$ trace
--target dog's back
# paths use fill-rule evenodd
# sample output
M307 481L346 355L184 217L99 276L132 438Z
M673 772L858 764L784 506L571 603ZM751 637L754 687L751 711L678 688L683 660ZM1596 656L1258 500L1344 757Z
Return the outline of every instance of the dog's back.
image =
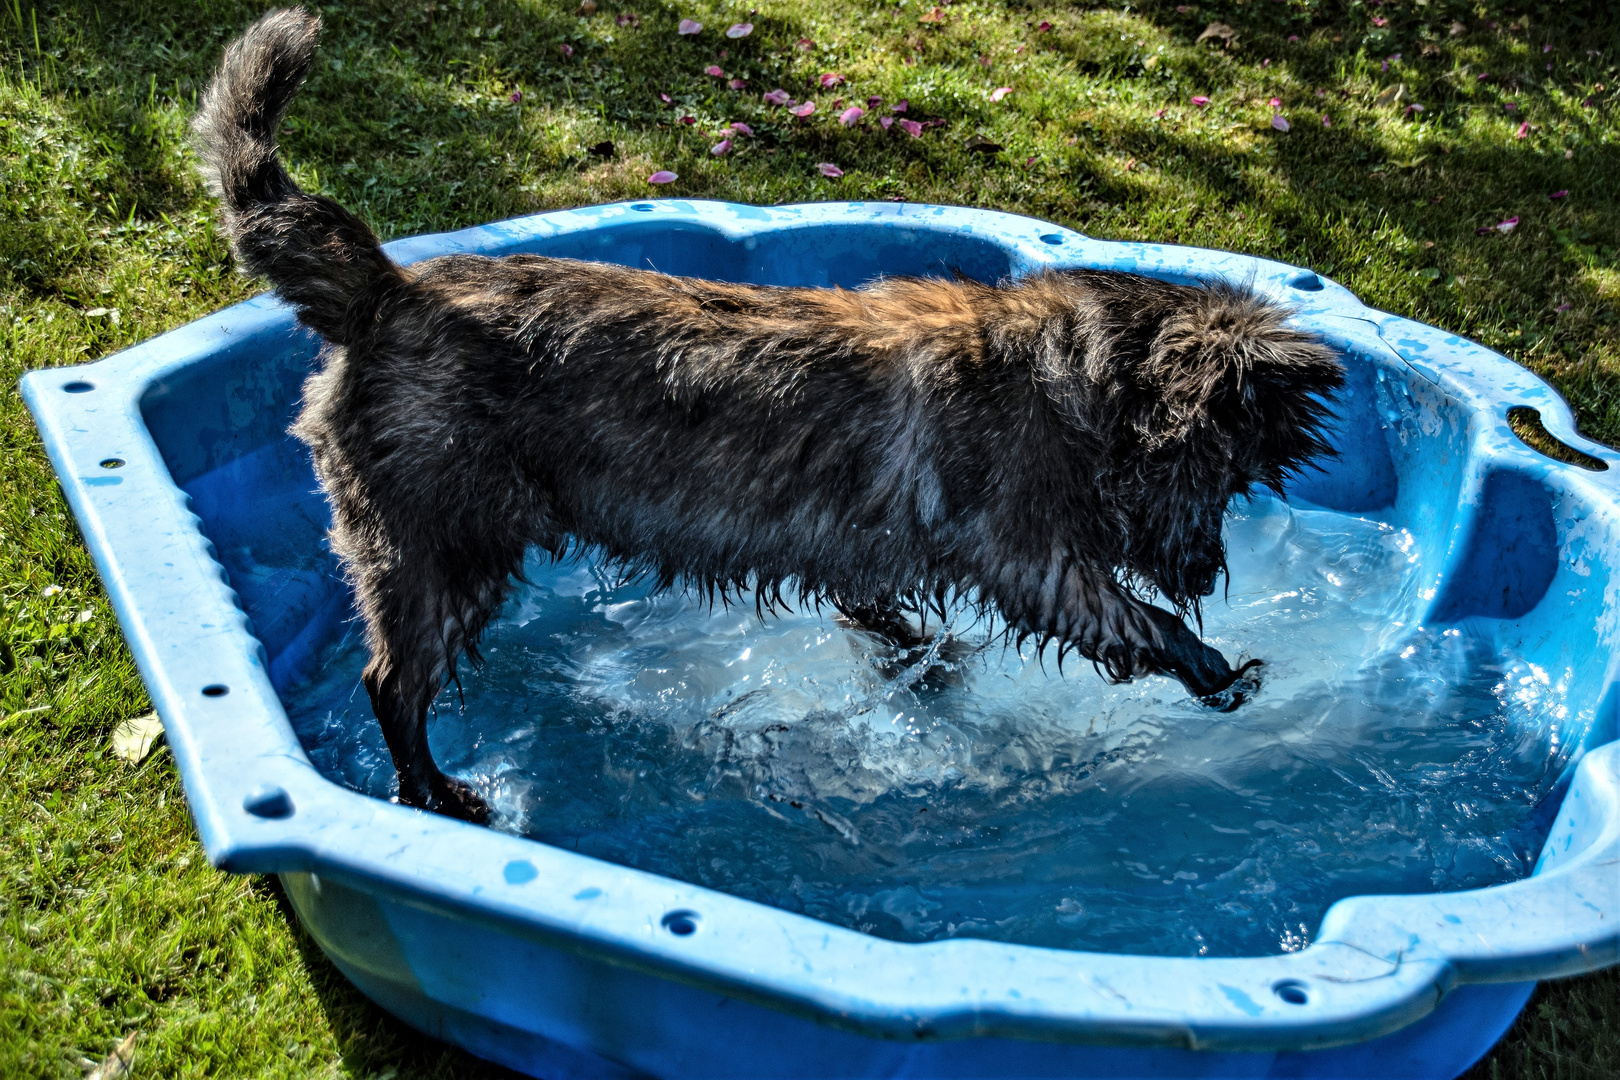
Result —
M427 705L498 606L531 543L557 554L576 541L663 582L776 598L786 586L855 614L967 595L999 611L1013 632L1077 650L1119 680L1155 671L1175 675L1201 696L1218 694L1238 677L1222 656L1141 593L1156 590L1185 614L1212 591L1224 563L1220 522L1229 499L1256 483L1276 485L1324 448L1319 429L1342 372L1327 349L1286 324L1286 312L1242 290L1091 271L1049 273L1007 285L896 279L853 291L736 286L564 259L448 257L404 270L391 264L366 226L329 200L299 192L275 157L274 132L313 56L316 20L298 11L267 15L230 52L197 120L198 141L242 265L268 279L333 346L308 385L296 433L309 443L334 511L333 541L355 586L373 650L365 679L400 772L402 800L476 817L479 800L433 767L424 736Z

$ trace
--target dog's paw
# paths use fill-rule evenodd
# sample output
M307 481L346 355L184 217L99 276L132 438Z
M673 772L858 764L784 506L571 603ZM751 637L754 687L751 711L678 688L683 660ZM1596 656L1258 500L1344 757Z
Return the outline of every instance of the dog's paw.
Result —
M487 803L464 782L447 776L441 776L423 789L408 793L403 788L397 801L410 806L477 824L485 824L491 812Z
M1260 659L1251 659L1239 667L1232 681L1220 690L1199 698L1201 703L1220 712L1229 712L1235 710L1259 690L1261 681L1258 669L1264 665Z

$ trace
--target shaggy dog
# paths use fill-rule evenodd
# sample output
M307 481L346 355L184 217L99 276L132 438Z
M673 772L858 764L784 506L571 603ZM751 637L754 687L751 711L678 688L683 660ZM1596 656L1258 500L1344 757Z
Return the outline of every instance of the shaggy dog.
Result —
M1079 652L1117 682L1153 672L1172 675L1213 706L1234 706L1239 672L1184 624L1225 568L1221 524L1229 500L1258 483L1274 487L1326 448L1321 430L1343 371L1329 349L1286 323L1288 312L1239 287L1181 285L1123 273L1069 270L989 286L968 280L885 279L856 290L731 285L560 258L445 256L404 269L389 260L368 226L332 201L299 190L277 159L276 129L312 64L320 22L302 9L267 14L230 47L194 124L198 150L240 265L269 281L328 344L293 431L308 444L334 516L331 539L355 591L372 655L363 677L398 771L400 802L478 821L488 812L480 798L434 765L425 733L429 705L501 604L530 544L558 557L577 543L626 569L723 597L755 589L766 606L789 591L829 603L859 624L899 637L912 633L904 616L964 595L1002 616L1012 635ZM1146 602L1156 593L1177 613Z

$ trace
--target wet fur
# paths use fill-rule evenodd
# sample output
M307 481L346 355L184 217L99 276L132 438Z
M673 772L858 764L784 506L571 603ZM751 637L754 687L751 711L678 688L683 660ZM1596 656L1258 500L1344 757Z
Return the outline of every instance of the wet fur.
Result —
M195 122L196 142L242 268L269 280L328 345L293 432L308 444L334 513L332 540L355 590L372 654L364 678L399 772L401 801L479 820L484 804L433 764L424 731L429 705L501 604L530 544L556 555L586 544L625 569L713 593L824 599L866 625L902 633L899 611L966 595L1001 614L1013 634L1080 652L1115 680L1165 672L1205 697L1230 686L1238 673L1184 625L1224 569L1221 518L1230 499L1256 483L1274 486L1325 449L1320 429L1343 372L1327 347L1287 325L1287 312L1243 289L1088 270L1047 272L993 286L965 280L884 279L857 290L766 287L687 279L609 265L538 257L446 256L403 269L389 261L366 225L331 200L299 191L277 160L274 133L312 62L320 23L301 9L267 14L231 47Z

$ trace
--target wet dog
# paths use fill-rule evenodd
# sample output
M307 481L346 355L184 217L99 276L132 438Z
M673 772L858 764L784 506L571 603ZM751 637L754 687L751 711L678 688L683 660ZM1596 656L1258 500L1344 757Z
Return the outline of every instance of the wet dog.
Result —
M488 812L478 796L435 766L425 737L428 707L501 604L530 544L559 557L577 543L628 570L710 594L825 600L860 625L901 638L913 633L905 614L964 595L1002 616L1011 634L1080 653L1115 681L1167 673L1214 706L1233 706L1239 672L1184 624L1225 568L1221 524L1229 500L1258 483L1274 487L1326 449L1321 431L1343 372L1329 348L1287 324L1287 312L1244 289L1087 270L1042 273L993 286L965 280L885 279L855 290L732 285L560 258L445 256L404 269L389 260L368 226L331 200L299 190L277 159L276 130L312 64L320 23L301 9L267 14L230 48L194 122L196 145L241 267L269 281L326 342L321 369L308 379L294 433L308 444L333 512L332 541L355 591L372 655L363 677L398 771L401 802L478 821Z

